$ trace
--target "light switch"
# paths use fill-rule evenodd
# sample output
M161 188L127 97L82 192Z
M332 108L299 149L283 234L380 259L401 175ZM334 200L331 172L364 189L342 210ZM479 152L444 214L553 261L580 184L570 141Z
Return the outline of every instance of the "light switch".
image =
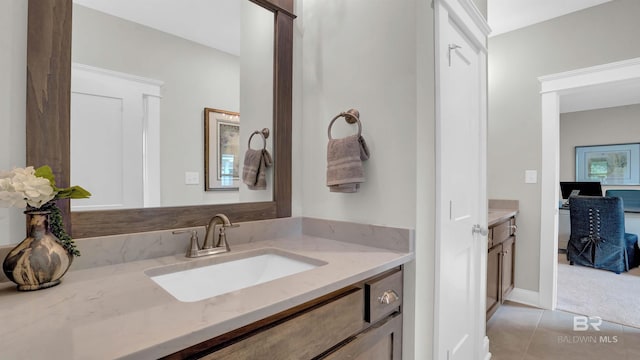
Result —
M533 184L537 183L537 171L535 170L526 170L525 173L525 183L528 183Z
M197 172L185 172L185 184L188 185L198 185L199 183L199 173Z

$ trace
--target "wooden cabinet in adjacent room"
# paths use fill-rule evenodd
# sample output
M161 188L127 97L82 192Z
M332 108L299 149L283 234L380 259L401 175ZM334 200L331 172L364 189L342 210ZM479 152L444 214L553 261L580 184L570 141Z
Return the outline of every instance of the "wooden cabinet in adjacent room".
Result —
M512 216L489 226L488 243L487 272L487 280L486 315L487 321L498 308L505 300L514 287L515 235L517 227L515 220L515 216Z

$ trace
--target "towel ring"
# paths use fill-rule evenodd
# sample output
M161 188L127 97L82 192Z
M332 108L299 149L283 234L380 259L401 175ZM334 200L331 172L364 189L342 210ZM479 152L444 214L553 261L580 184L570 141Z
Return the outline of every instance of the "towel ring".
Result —
M267 149L266 148L266 140L269 136L270 132L268 128L264 128L260 131L256 130L250 136L248 142L248 148L251 149L251 141L253 136L257 134L260 134L263 140L263 150Z
M358 110L354 109L349 109L348 111L340 113L333 118L330 123L328 129L328 138L332 141L331 130L333 125L336 120L341 117L345 117L345 119L349 124L357 123L358 127L358 136L361 136L362 128L361 123L359 119L359 114Z

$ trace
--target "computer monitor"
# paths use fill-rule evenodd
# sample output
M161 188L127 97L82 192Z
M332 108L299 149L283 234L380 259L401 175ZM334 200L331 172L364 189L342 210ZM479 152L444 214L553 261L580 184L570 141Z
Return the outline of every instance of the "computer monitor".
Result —
M577 195L588 196L603 196L601 184L600 182L560 182L560 186L563 199L568 199L573 191L578 191Z

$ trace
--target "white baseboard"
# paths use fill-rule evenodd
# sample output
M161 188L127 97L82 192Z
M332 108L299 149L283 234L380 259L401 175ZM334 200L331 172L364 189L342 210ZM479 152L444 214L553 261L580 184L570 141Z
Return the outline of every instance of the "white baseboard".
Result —
M482 353L480 357L481 358L482 358L485 360L490 360L492 356L492 355L489 351L489 338L486 336L485 335L483 342L483 349L484 357L482 357Z
M514 288L510 294L507 298L507 300L522 304L531 306L536 307L540 307L540 297L539 292L518 288Z

